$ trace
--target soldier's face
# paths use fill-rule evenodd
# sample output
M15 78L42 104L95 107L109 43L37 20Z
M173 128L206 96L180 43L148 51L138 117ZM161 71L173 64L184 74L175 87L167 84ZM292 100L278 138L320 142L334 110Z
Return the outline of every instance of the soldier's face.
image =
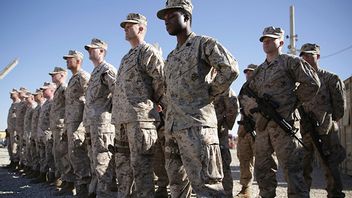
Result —
M317 54L303 53L302 56L302 58L306 61L311 65L316 65L318 59L318 55Z
M186 21L184 16L180 10L171 9L165 12L164 18L166 29L169 34L174 36L181 32L183 29L187 27Z
M125 28L124 26L125 35L125 39L128 41L135 39L140 31L139 29L139 25L138 24L130 23L126 23Z
M71 69L69 70L73 69L77 67L77 60L73 57L69 57L71 58L67 58L66 61L67 65L67 69Z
M56 73L56 74L51 75L52 79L52 82L56 83L60 82L60 80L62 77L60 73Z
M93 61L98 60L99 60L100 56L102 56L103 52L102 52L103 50L99 48L89 48L89 59Z
M12 94L11 94L10 98L13 100L17 100L19 97L18 93L14 93Z
M280 47L281 47L283 43L282 44L280 39L277 39L269 37L265 37L263 40L263 49L266 54L275 53L273 52L278 52Z
M246 80L250 80L248 79L251 78L253 74L253 71L249 70L247 70L245 74L246 78Z

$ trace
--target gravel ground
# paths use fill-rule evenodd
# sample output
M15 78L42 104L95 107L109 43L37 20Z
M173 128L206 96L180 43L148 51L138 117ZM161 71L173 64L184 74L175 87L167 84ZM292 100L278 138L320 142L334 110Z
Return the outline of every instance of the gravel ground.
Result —
M30 184L30 180L23 177L16 173L12 173L8 172L6 168L0 168L0 197L9 197L22 198L33 197L40 198L53 197L54 189L53 187L50 187L46 184ZM324 190L325 184L323 173L317 167L313 174L313 182L311 191L310 196L314 198L326 197L326 191ZM233 161L232 164L232 170L234 181L234 194L237 194L241 187L239 183L239 166L235 150L232 150ZM287 184L283 178L282 171L278 171L278 180L277 197L287 197L286 192L287 188ZM342 175L343 180L345 188L346 197L352 197L352 177L347 175ZM9 164L7 150L3 148L0 148L0 166L4 166ZM254 185L253 189L254 195L258 195L258 187L256 182L254 180Z

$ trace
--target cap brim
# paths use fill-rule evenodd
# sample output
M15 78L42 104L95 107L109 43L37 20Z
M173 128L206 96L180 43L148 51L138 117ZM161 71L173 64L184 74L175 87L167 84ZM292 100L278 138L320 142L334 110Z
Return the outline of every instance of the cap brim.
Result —
M166 11L173 9L183 9L183 7L179 6L172 6L174 7L170 7L162 9L157 12L157 17L162 20L164 20L164 16Z
M243 72L245 73L249 71L254 71L254 69L248 68L246 70L245 68Z
M120 27L123 28L125 27L126 23L129 23L138 24L139 22L135 20L124 20L124 21L120 23Z
M300 56L302 56L303 53L310 54L319 54L315 51L301 51L299 55Z
M62 58L66 60L68 58L72 58L76 56L70 55L64 55L66 56L62 56L64 57Z
M266 35L261 36L259 40L261 41L259 42L263 42L264 38L267 37L271 38L275 38L276 39L281 37L279 36L270 34L266 34Z

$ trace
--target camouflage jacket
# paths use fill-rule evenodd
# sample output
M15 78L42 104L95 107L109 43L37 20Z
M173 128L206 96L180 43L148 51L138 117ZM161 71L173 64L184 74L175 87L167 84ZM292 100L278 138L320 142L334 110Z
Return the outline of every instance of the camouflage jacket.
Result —
M265 93L273 97L270 99L279 105L277 111L281 116L289 121L299 119L298 111L295 110L298 103L307 102L316 95L320 85L319 79L314 69L306 62L303 59L289 55L284 54L280 54L277 58L270 63L266 61L263 63L254 71L253 76L249 81L250 88L257 93L260 98Z
M63 84L58 85L57 89L55 91L50 111L50 128L53 129L58 128L62 128L64 124L65 108L65 96L66 84L63 83Z
M51 133L50 126L50 112L53 100L46 100L44 104L42 106L40 110L38 122L37 137L43 137L45 134L50 133Z
M106 124L111 123L112 93L114 89L114 85L116 80L116 69L110 64L104 61L104 62L94 68L89 81L86 93L86 100L84 114L84 121L85 125L98 124Z
M71 77L65 92L65 123L82 122L83 118L83 114L85 101L85 94L87 89L88 83L90 76L90 74L83 70L80 70L80 71Z
M155 104L159 102L164 93L163 78L163 70L164 62L159 52L152 46L149 44L143 43L135 48L130 50L123 58L117 74L117 78L113 98L112 122L116 124L127 123L135 121L160 121L159 115L156 109Z
M16 121L16 107L19 103L20 102L15 102L13 103L12 103L9 109L7 119L7 130L11 133L15 131Z
M234 91L230 89L223 94L215 98L214 103L216 113L218 122L218 127L225 127L229 129L232 129L236 119L239 113L239 107L238 100Z
M316 118L320 125L318 129L319 134L327 134L330 130L332 126L332 121L336 121L342 118L344 114L344 111L346 107L346 96L344 83L341 81L337 75L329 72L322 69L318 69L317 73L319 77L321 84L320 88L316 96L309 101L303 104L306 112L313 112Z
M213 102L214 98L218 95L226 91L237 77L239 73L237 62L227 50L219 43L210 37L202 36L197 36L192 32L182 46L178 46L168 55L164 70L165 76L167 107L165 123L165 130L176 131L191 127L200 126L217 127L217 120Z
M26 138L29 138L31 136L32 126L32 118L35 107L36 109L37 103L34 102L32 105L28 106L27 106L25 115L24 120L24 131Z
M42 104L38 103L38 104L34 110L32 115L31 126L32 127L31 134L31 139L36 140L37 140L38 126L39 116L41 108L44 103L44 101Z
M18 134L19 132L21 136L24 129L24 118L26 110L26 105L25 101L21 101L17 106L16 104L16 130Z

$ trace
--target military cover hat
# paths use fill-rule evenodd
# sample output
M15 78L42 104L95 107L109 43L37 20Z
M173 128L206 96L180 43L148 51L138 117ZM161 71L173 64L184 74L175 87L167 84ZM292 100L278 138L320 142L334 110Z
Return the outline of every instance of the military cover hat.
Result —
M166 12L167 11L171 9L182 9L186 11L191 14L192 14L193 6L191 0L167 0L166 5L166 7L162 9L157 12L157 16L158 18L163 20L164 16Z
M75 50L69 50L69 53L68 54L63 56L63 59L67 60L65 59L69 58L77 58L82 60L84 56L83 57L83 53L80 52Z
M10 94L18 93L18 90L14 88L10 91Z
M49 88L54 88L55 90L56 86L54 83L48 82L44 82L43 86L39 89L44 90L45 90Z
M21 93L27 93L28 91L29 90L24 87L20 87L18 92Z
M126 20L122 21L120 24L121 27L124 28L126 24L127 23L142 24L147 25L147 18L144 16L140 14L136 13L129 13L127 16Z
M284 34L284 30L280 28L276 28L272 26L271 26L264 28L263 33L263 35L259 38L260 42L262 42L265 37L275 38L276 39L280 38L283 39Z
M307 43L303 45L302 46L300 50L300 55L301 57L303 53L312 54L320 54L320 46L316 44Z
M37 94L42 93L42 91L39 87L39 89L35 89L37 90L33 93L31 94L34 95L39 95Z
M96 48L101 48L105 50L109 49L108 48L108 47L107 43L97 38L93 38L91 41L91 44L85 45L85 49L88 51L91 48L95 49Z
M250 64L250 66L249 64L245 70L244 68L244 73L246 73L248 71L254 71L257 67L258 66L254 64Z
M65 69L61 67L55 67L53 71L48 73L50 74L48 75L53 75L64 72L67 72L66 69Z

